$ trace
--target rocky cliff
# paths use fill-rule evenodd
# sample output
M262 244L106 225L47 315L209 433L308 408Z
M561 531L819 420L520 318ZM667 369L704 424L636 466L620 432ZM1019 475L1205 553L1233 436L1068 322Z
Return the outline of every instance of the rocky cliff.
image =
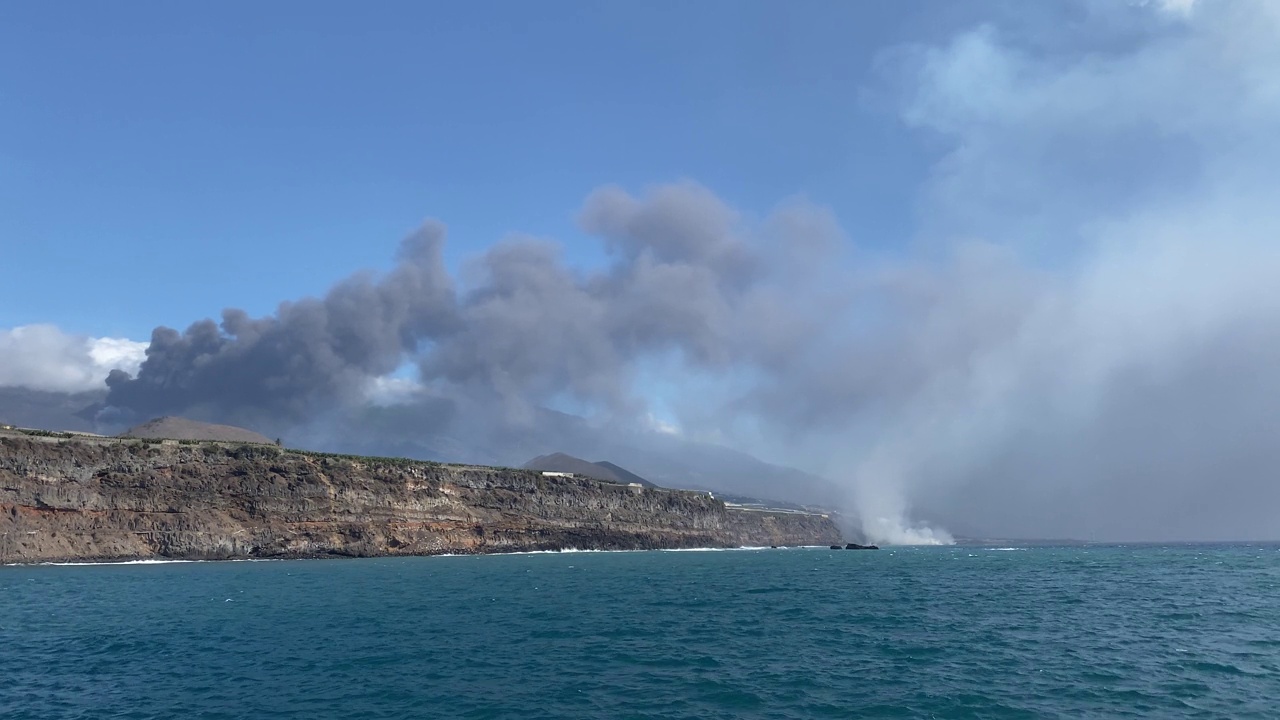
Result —
M285 451L271 446L202 442L43 437L0 431L0 563L151 558L220 559L258 557L360 556L500 552L545 549L632 549L830 544L840 542L840 532L826 515L735 510L705 493L630 487L587 479L544 477L539 472Z

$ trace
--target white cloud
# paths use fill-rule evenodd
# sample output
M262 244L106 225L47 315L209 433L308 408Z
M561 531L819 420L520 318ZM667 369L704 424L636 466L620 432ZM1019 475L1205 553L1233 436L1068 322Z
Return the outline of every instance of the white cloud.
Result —
M364 394L366 400L373 405L383 407L408 404L420 399L425 391L424 386L413 378L392 375L388 376L369 378L366 384Z
M645 419L647 427L652 431L667 435L680 435L681 433L679 426L673 422L664 420L652 413L648 413Z
M65 333L54 325L38 324L0 330L0 386L15 386L39 390L73 392L105 389L105 378L114 368L135 374L145 357L147 344L122 338L97 338Z
M1183 17L1187 17L1193 12L1194 8L1197 4L1198 0L1157 0L1157 6L1163 11L1170 14Z

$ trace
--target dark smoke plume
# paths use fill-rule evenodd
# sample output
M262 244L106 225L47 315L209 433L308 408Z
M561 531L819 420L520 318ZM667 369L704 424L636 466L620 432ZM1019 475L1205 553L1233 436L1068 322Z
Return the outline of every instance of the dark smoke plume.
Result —
M275 316L253 319L239 309L224 310L221 323L202 319L181 333L163 326L155 330L137 378L115 370L108 378L108 404L139 417L184 413L226 420L246 420L271 427L299 422L334 405L358 401L361 384L369 378L390 374L423 340L449 333L459 320L452 282L441 262L444 228L431 222L401 243L397 268L381 279L359 274L340 283L323 298L282 303Z
M252 319L239 309L224 310L221 323L203 319L182 332L157 327L137 377L113 371L104 418L139 419L171 413L247 425L272 433L314 433L318 424L343 424L333 413L361 414L367 409L371 388L409 362L419 370L416 382L394 404L431 408L418 418L430 431L475 434L530 427L549 403L569 406L616 432L643 427L651 410L637 381L652 363L677 366L695 374L734 371L756 363L775 369L818 328L791 286L797 269L814 265L819 255L833 251L833 223L828 212L798 201L789 203L760 227L749 227L711 192L691 182L658 187L643 199L606 187L589 196L580 214L583 228L601 239L611 262L592 273L570 268L555 244L531 239L508 239L473 260L463 274L472 282L458 289L441 264L444 227L431 222L404 242L395 268L383 277L360 274L343 281L322 298L282 304L273 316Z

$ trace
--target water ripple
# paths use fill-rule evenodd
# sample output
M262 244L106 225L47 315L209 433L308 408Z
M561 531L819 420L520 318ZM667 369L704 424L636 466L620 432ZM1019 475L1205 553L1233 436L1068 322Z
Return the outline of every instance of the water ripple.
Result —
M872 554L818 550L721 553L635 553L268 563L0 568L0 718L484 718L1044 718L1268 718L1280 693L1280 604L1274 602L1280 557L1271 547L1157 547L1023 548L1011 553L961 548L900 549Z

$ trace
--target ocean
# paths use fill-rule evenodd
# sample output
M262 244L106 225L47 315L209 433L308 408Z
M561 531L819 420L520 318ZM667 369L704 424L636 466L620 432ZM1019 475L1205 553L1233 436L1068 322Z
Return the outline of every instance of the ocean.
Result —
M0 716L11 720L65 718L1005 718L1277 718L1280 709L1280 547L1270 545L1025 547L1021 548L891 548L876 552L817 549L540 554L348 560L0 567Z

